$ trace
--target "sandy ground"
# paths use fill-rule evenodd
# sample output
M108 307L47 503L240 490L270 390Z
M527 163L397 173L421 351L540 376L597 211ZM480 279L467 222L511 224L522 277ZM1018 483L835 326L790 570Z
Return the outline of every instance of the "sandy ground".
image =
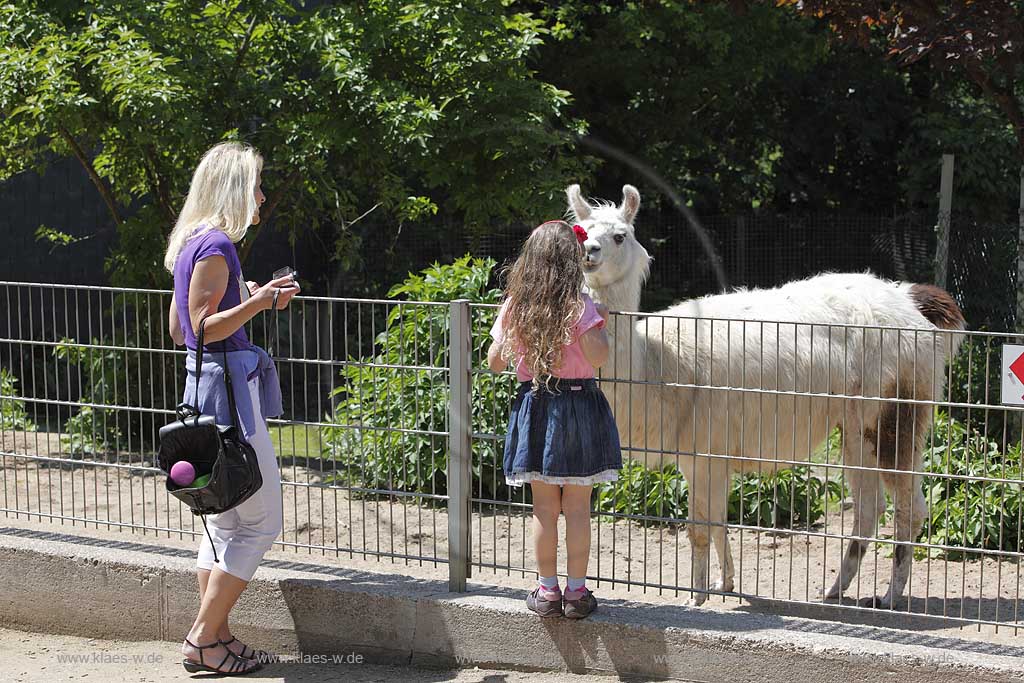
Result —
M822 607L821 595L833 583L841 556L839 539L827 539L818 534L850 533L853 514L842 506L809 533L729 531L736 567L736 590L746 597L711 595L706 607L718 610L758 610L849 621L1020 645L1023 641L1012 625L1024 626L1020 569L1016 562L991 558L965 562L934 559L916 560L908 588L909 598L887 612L853 607L856 600L886 592L891 564L887 545L875 544L866 556L860 574L847 592L846 607ZM146 473L129 463L42 463L9 455L0 457L1 524L25 525L68 533L106 536L192 548L202 530L201 523L164 490L163 478ZM448 565L431 560L447 558L448 518L446 511L401 498L367 499L323 483L324 473L287 462L283 468L285 521L280 545L268 555L281 558L316 557L317 561L447 580ZM604 597L683 604L689 600L690 548L683 527L661 526L645 528L631 521L594 517L589 585ZM534 585L532 550L528 517L520 507L474 505L472 520L473 580L509 587L524 588ZM8 435L2 451L59 454L59 440L49 434ZM1007 627L973 626L962 628L940 619L908 618L923 614L997 621ZM176 530L165 532L132 528L141 526ZM712 579L717 578L717 561L712 559Z
M13 683L76 681L137 681L141 683L158 683L187 680L202 680L209 674L186 674L180 663L180 655L173 644L156 641L122 642L33 633L0 629L0 680ZM431 670L350 662L345 657L351 653L338 653L340 663L327 663L305 656L307 663L296 661L268 665L258 672L238 680L257 680L267 683L279 682L324 683L330 681L344 681L352 683L440 683L446 681L462 683L606 683L617 679L604 676L561 673L530 673L479 669Z

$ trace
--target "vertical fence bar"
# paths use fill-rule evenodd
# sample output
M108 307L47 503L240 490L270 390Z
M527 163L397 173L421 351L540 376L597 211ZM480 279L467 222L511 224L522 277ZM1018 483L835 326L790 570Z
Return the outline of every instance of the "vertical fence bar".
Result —
M454 592L464 592L470 572L469 562L471 482L471 451L472 421L470 392L471 384L470 367L471 355L470 308L468 300L455 300L449 306L450 322L449 368L450 395L449 400L449 451L447 477L448 485L449 563L449 591Z
M1016 288L1017 292L1015 329L1018 333L1024 331L1024 167L1022 165L1020 175L1020 194L1018 218L1017 272Z
M945 153L942 157L942 165L940 185L940 203L937 227L937 243L935 259L935 282L939 287L948 288L949 252L949 241L950 237L954 164L954 155Z

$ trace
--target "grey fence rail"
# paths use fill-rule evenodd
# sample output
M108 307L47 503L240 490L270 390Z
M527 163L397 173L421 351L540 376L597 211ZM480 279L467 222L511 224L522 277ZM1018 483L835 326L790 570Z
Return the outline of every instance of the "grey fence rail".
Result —
M955 335L936 331L846 325L614 315L616 340L627 327L657 351L643 371L621 365L621 348L602 372L601 386L615 409L627 462L618 482L596 486L593 500L591 581L661 593L793 603L828 602L853 611L885 609L968 624L1020 628L1020 541L1024 520L1021 407L1000 404L1003 345L1024 343L1022 335L968 332L956 336L960 352L947 364L945 352ZM447 565L452 590L464 590L469 574L532 576L529 490L506 487L501 468L505 422L517 384L513 375L488 373L484 357L496 308L482 304L307 297L296 297L288 311L255 319L249 329L252 340L274 351L285 395L285 416L269 421L283 475L284 531L277 545L292 551L410 564ZM168 291L0 282L0 509L6 516L183 538L201 535L196 521L167 491L154 462L157 429L171 419L183 389L183 353L167 335ZM814 360L792 372L779 372L781 346ZM705 365L678 360L714 339ZM891 602L884 596L894 573L906 588ZM845 584L842 597L828 594L835 583ZM925 387L926 376L941 382L941 390ZM912 380L887 387L889 375Z

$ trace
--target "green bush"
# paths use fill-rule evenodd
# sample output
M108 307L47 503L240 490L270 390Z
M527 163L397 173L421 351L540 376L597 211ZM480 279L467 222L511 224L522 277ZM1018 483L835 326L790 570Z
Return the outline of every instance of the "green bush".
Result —
M1003 453L998 442L940 412L934 425L934 446L930 440L924 454L924 471L965 475L972 479L925 477L924 491L929 507L927 520L919 538L932 543L966 548L1020 552L1020 525L1023 514L1021 456L1020 443L1011 444ZM979 554L933 549L930 554L955 559L977 559ZM1016 483L995 483L979 481L975 478L994 478L1012 480Z
M120 442L122 435L117 425L116 413L112 411L99 409L94 411L92 407L84 406L74 415L66 421L64 429L66 434L61 437L71 455L76 456L104 454L115 450Z
M28 417L25 407L25 401L17 397L17 378L6 370L0 367L0 395L12 398L0 398L0 430L5 431L35 431L36 427Z
M774 528L807 528L819 522L824 516L826 500L838 502L843 491L840 482L833 479L825 480L811 475L808 467L798 467L773 474L750 474L734 478L731 484L728 505L728 519L731 523ZM662 517L680 522L688 516L688 484L681 472L670 464L659 470L650 470L637 461L627 460L617 481L595 486L595 510L599 512Z
M341 372L342 385L331 394L337 402L333 414L324 419L338 425L324 429L324 454L346 468L345 482L369 489L443 494L447 492L446 470L448 446L447 435L420 433L448 431L449 392L448 377L449 309L442 306L396 305L390 310L372 356L351 361ZM412 301L446 302L464 298L479 303L497 303L501 293L489 286L494 260L465 257L448 266L434 265L393 288L388 295ZM503 433L513 385L506 378L478 374L473 381L473 429L478 433ZM483 496L505 495L504 480L495 476L494 448L474 448L473 468ZM472 309L473 358L482 358L489 342L487 332L494 319L495 309ZM417 368L378 367L399 365ZM490 487L491 482L498 482L498 488Z
M54 357L77 368L81 382L79 402L98 406L117 405L138 408L160 408L177 405L181 397L175 393L174 375L181 372L179 356L148 350L148 344L158 348L167 340L161 336L165 324L162 318L167 314L163 299L154 307L148 301L127 295L115 297L105 314L125 322L113 329L111 334L84 342L65 337L53 350ZM97 407L82 409L66 421L64 439L73 455L94 454L113 451L131 444L133 449L154 450L156 445L156 430L167 419L143 411Z

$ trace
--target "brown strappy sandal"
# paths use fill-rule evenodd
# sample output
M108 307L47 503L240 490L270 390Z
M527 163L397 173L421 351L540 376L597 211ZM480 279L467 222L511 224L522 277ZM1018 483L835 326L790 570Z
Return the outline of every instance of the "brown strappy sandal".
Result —
M183 666L188 673L211 672L229 676L244 675L262 668L262 664L253 660L244 658L226 648L227 653L220 663L215 667L206 664L203 660L203 650L212 648L222 644L219 640L204 646L197 645L185 638L185 643L199 651L200 661L196 662L186 658L182 660ZM229 659L233 659L230 666L226 671L222 668Z
M246 644L242 643L243 649L241 653L235 653L243 658L259 662L264 664L276 661L276 656L266 651L252 648ZM236 642L237 638L233 637L229 640L225 641L223 640L219 641L221 645L227 646L232 643ZM246 650L252 651L247 654Z

